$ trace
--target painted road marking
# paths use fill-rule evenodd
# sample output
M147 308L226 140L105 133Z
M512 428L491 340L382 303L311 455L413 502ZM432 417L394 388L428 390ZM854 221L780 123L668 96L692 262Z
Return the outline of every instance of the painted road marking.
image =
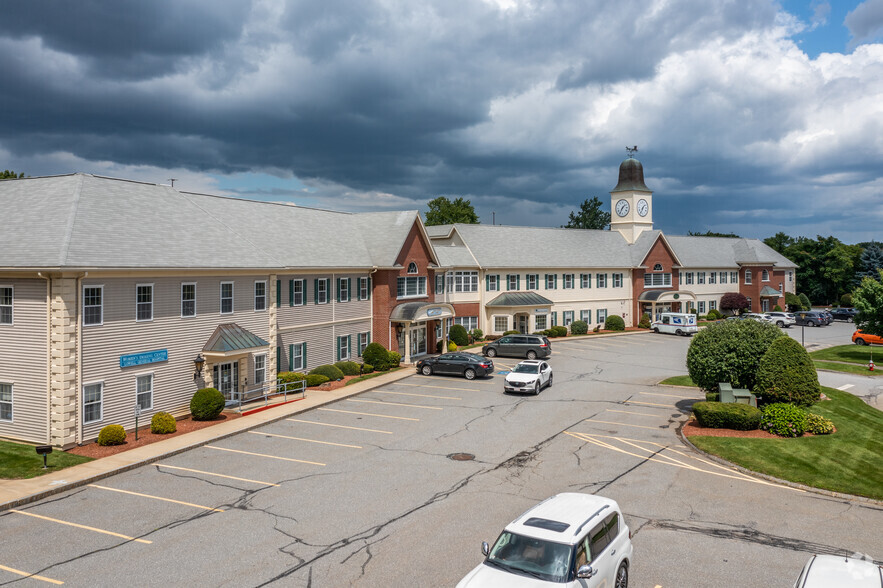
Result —
M673 405L661 404L656 403L652 403L640 401L630 400L625 400L624 403L637 404L649 406L662 407L672 409L677 408Z
M285 420L289 421L310 424L338 428L342 428L361 431L385 434L393 434L393 432L389 431L357 427L312 421L290 418Z
M324 467L326 464L322 463L277 456L232 449L209 445L205 445L204 447L218 450L262 457L281 460L313 465L322 466Z
M89 487L137 496L167 502L183 505L210 511L220 512L224 512L223 510L205 506L171 499L162 497L113 488L94 484L88 484Z
M376 393L395 395L400 395L416 397L439 399L450 400L463 400L459 397L453 397L433 395L424 394L408 393L396 392L376 389L371 392Z
M409 384L395 383L395 385L409 387L428 388L463 391L474 392L480 392L480 389L466 389L458 387L452 387L438 386L418 384Z
M837 388L838 390L845 391L849 389L854 387L854 385L852 384L846 384Z
M389 402L376 400L360 399L349 398L347 401L352 402L377 404L391 406L411 407L432 410L443 410L443 408L439 407L423 405L418 405L402 403Z
M116 537L131 541L147 544L151 544L151 541L128 536L121 534L71 522L61 520L29 512L15 509L10 509L9 512L20 514L37 518L48 521L70 526Z
M710 462L686 455L667 446L648 441L631 440L636 443L629 443L627 439L613 436L609 436L579 433L565 431L566 434L586 442L640 459L707 474L795 491L803 493L804 490L776 484L757 479ZM686 458L693 458L705 464L729 472L725 473L701 468L662 454L667 449ZM641 455L600 440L595 437L602 437L617 440L633 447L649 455ZM651 444L662 449L657 451L640 447L637 443Z
M210 472L164 464L156 464L157 467L161 467L185 471L218 477L262 485L269 486L279 486L279 484L254 480Z
M645 395L649 395L666 397L670 397L682 399L694 399L698 396L685 396L669 394L655 393L644 392L640 392L640 394Z
M372 413L366 413L351 411L337 409L325 408L319 408L316 410L323 411L336 412L340 413L360 415L365 416L370 416L382 418L396 419L397 420L420 421L420 419L415 418L395 416L383 415Z
M624 423L604 421L592 419L588 419L583 422L594 423L598 423L611 424L625 426L640 428L656 430L660 430L660 427L653 427L637 425L633 425Z
M6 566L0 565L0 570L4 570L24 577L29 578L40 580L46 582L57 585L61 585L65 582L45 577L40 575L32 574Z
M606 411L613 412L629 414L652 417L656 418L660 418L660 414L654 414L635 412L631 411L627 411L612 409L605 409Z
M323 441L303 438L291 436L254 431L248 431L248 433L265 436L282 438L307 442L330 445L334 446L351 448L362 449L363 447L355 445L346 444Z

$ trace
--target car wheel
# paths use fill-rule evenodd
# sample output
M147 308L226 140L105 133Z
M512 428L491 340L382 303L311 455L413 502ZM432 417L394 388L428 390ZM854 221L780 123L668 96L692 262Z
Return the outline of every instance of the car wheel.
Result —
M535 383L533 393L534 395L538 395L539 394L541 389L539 380L536 382Z
M778 321L777 320L776 325L780 328L784 327L784 322L782 321Z
M432 374L432 370L431 366L425 364L422 368L421 373L426 376L428 376Z
M491 348L487 350L487 356L492 358L495 357L496 357L497 353L495 349Z
M856 344L860 346L862 346L866 345L866 342L861 338L857 338L855 341Z
M676 335L681 336L683 335L683 331L681 329L677 329L676 331Z
M614 586L617 588L627 588L628 584L628 569L625 563L622 563L618 569Z
M470 369L465 370L464 375L464 377L468 380L472 380L476 377L476 373L474 369L468 368Z
M550 374L549 379L547 383L547 387L551 387L553 383L553 375Z
M851 317L847 317L846 320L847 323L849 323L853 322Z
M657 328L653 328L653 332L657 334L659 333L659 329Z
M536 359L537 355L535 351L531 350L529 350L526 355L527 359L534 360Z

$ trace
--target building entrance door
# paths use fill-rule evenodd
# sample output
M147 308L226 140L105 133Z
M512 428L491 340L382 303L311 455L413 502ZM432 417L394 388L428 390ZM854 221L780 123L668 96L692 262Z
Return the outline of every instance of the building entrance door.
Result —
M227 401L239 401L238 376L238 362L229 362L215 365L213 369L214 375L214 381L217 388L224 396Z
M523 334L527 334L529 329L529 316L526 314L518 314L516 318L517 326L517 330Z
M412 356L424 354L427 352L426 327L424 325L419 327L415 327L410 330L410 355Z

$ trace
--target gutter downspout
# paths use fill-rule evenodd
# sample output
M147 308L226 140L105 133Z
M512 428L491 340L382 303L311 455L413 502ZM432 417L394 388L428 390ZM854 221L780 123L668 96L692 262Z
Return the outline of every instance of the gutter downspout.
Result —
M76 402L75 413L76 425L75 423L76 435L76 441L79 446L83 441L83 432L81 424L82 421L80 412L82 404L81 400L82 390L82 322L80 314L80 300L82 288L82 280L88 276L89 272L87 271L77 278L77 291L75 295L76 307L75 313L76 321L76 352L77 354L76 367L77 372L76 377L77 387L75 395ZM102 397L105 391L102 388ZM102 298L102 306L104 301Z
M36 272L38 277L46 280L46 332L47 336L46 347L46 378L47 405L46 410L46 432L45 443L51 443L51 279L40 272Z

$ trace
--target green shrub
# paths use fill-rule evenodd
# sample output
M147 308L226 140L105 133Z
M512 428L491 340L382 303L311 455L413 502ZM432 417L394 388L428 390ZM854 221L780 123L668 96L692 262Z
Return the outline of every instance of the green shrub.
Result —
M806 294L802 293L797 296L800 300L803 310L811 310L811 302Z
M709 310L706 316L707 320L711 321L720 320L718 319L722 318L722 315L718 310L714 309L710 309L712 310Z
M441 339L437 341L436 346L436 352L439 353L443 353L444 348L445 344L445 339Z
M557 335L557 331L556 331L551 328L543 330L542 334L547 337L556 337Z
M723 428L739 430L756 430L760 424L763 414L761 410L748 404L711 402L695 402L692 407L693 413L700 426L711 428Z
M719 402L720 400L720 396L719 392L707 392L705 393L706 401L709 402Z
M783 336L773 341L759 361L754 390L763 404L783 402L790 403L800 406L810 406L820 399L821 389L813 362L808 353L797 340Z
M342 361L334 363L334 367L336 367L346 376L360 375L360 364L356 362L352 361Z
M401 362L402 357L400 353L391 350L388 354L388 365L391 367L397 367Z
M290 383L302 381L306 380L306 374L298 372L278 372L277 375L277 383Z
M517 330L508 330L503 333L504 336L509 335L516 335L521 333Z
M555 326L551 327L551 331L552 329L556 334L556 336L561 337L566 337L568 333L567 327L562 326L558 325L560 326Z
M641 318L638 325L641 328L647 329L650 328L651 322L651 321L650 317L648 313L644 313Z
M368 374L374 372L374 366L366 363L361 365L362 374Z
M583 335L587 334L588 330L588 324L584 321L580 320L576 320L571 323L570 327L572 335Z
M324 375L330 380L341 380L344 376L343 372L337 367L333 365L321 365L309 371L308 375Z
M621 316L615 315L609 315L606 320L604 327L606 330L619 331L625 331L625 325L624 321Z
M840 301L840 305L843 307L852 307L853 303L852 294L846 293L841 296Z
M372 365L378 370L383 371L388 368L389 357L389 353L383 346L376 342L372 342L367 345L362 354L363 361Z
M763 429L779 436L788 437L797 437L802 436L806 429L807 421L805 412L798 407L787 403L775 403L766 405L763 409L763 415L760 427Z
M104 427L100 430L97 442L100 446L120 445L125 443L126 437L125 429L120 425L111 424Z
M166 412L156 412L151 419L151 433L162 434L170 434L176 432L176 420L172 415Z
M475 328L477 329L473 329L470 333L475 341L480 341L483 339L484 335L482 330Z
M593 333L597 333L600 331L601 327L601 325L597 325L592 331Z
M781 306L777 304L774 307L773 311L776 312L781 312L782 310Z
M728 320L711 324L694 335L687 353L687 366L690 377L695 384L706 391L716 390L719 382L729 382L735 388L755 389L756 375L760 359L775 339L786 336L775 325L749 320Z
M449 332L449 339L454 342L461 346L464 346L468 344L468 334L466 328L459 324L455 324L450 327Z
M449 352L453 352L457 351L458 347L456 343L452 342L449 342L447 347L447 351Z
M833 433L834 429L833 421L819 415L812 413L806 413L806 431L815 435L825 435Z
M191 399L190 406L190 411L194 420L201 421L211 420L217 417L223 409L225 404L225 399L222 393L214 388L204 388L198 390Z
M314 387L319 386L331 380L323 374L311 373L306 376L306 385L309 387Z

